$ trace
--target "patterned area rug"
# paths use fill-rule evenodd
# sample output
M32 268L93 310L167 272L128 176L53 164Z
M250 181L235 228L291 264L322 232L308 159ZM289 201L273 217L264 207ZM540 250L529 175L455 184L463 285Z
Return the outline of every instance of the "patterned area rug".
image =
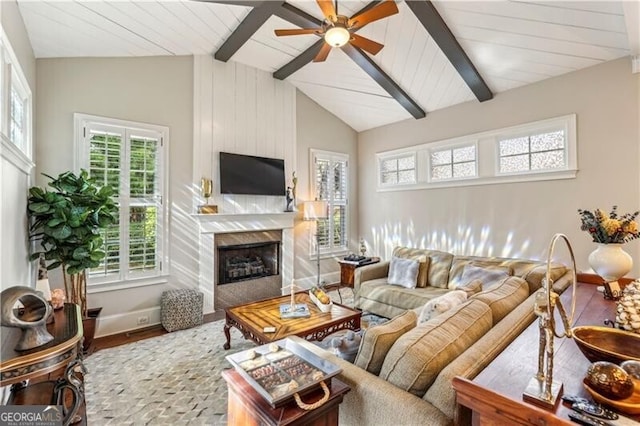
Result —
M226 384L220 375L221 370L231 367L224 356L256 346L253 342L244 340L236 329L231 328L231 350L225 351L222 347L225 341L223 330L224 321L220 320L187 330L179 331L117 347L98 351L84 361L89 372L86 376L85 387L88 425L226 425L227 395ZM351 290L342 289L343 303L351 306L353 302ZM338 294L333 290L330 295L333 300L338 301Z

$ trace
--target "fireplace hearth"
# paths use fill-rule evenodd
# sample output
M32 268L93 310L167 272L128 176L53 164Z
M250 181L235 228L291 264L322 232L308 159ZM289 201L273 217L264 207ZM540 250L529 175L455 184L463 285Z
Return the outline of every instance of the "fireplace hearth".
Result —
M279 274L280 241L258 242L257 243L226 245L217 247L218 257L218 285L230 284L237 282L251 280Z

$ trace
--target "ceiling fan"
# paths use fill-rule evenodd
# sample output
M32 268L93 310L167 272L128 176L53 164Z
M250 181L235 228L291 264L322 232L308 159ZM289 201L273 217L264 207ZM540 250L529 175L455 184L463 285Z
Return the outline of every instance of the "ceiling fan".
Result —
M325 42L312 62L320 62L325 61L332 47L341 47L349 43L375 56L382 49L384 45L354 33L355 31L370 23L398 13L398 8L393 0L385 0L381 3L350 18L344 15L338 14L333 0L316 0L325 18L320 28L287 29L275 30L275 36L284 36L314 34L323 37Z

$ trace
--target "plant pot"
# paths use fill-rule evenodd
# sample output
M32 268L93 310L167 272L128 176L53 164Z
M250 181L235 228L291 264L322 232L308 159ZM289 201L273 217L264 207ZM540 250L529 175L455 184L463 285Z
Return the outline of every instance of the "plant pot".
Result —
M103 307L97 308L91 308L87 310L87 317L82 319L83 325L83 352L86 356L92 353L94 348L92 346L95 334L98 316L99 316Z

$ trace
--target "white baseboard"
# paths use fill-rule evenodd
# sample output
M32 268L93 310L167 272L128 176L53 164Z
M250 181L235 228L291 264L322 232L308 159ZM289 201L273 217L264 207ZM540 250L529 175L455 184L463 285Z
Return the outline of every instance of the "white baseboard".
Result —
M110 315L102 315L97 319L98 326L95 337L103 337L115 334L132 331L153 325L160 324L160 306L125 313ZM144 324L138 324L138 319L142 317L148 317L148 322Z

